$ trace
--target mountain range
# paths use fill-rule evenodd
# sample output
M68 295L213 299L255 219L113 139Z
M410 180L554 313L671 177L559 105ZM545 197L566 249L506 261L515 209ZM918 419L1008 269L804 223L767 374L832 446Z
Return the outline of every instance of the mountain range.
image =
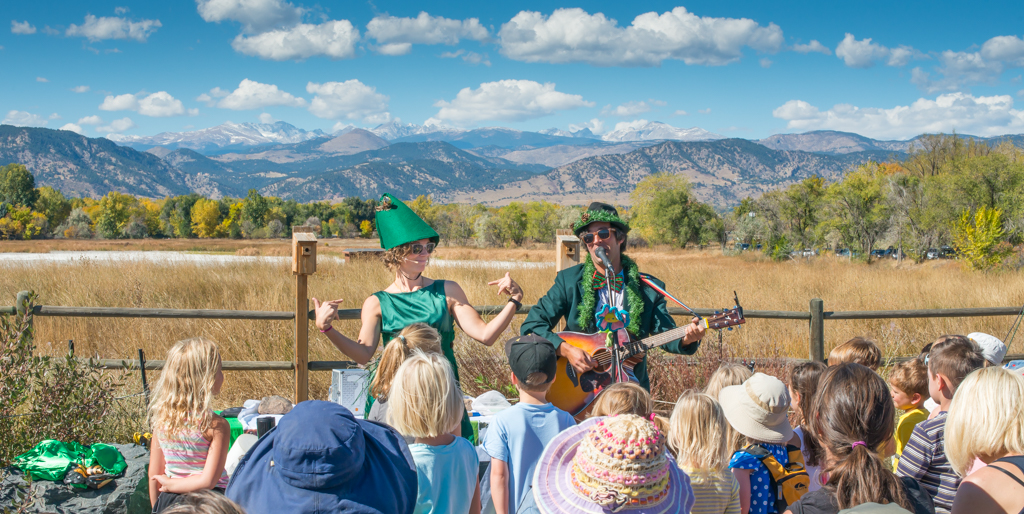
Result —
M0 125L0 165L19 161L35 174L38 185L50 185L68 194L97 197L114 190L154 198L194 191L213 198L243 196L253 187L266 194L303 201L334 199L349 196L375 197L386 190L404 198L430 193L440 201L500 203L540 199L579 204L596 196L628 205L628 194L638 181L655 172L669 172L687 175L698 198L721 208L813 175L836 179L852 167L867 160L901 159L918 141L881 141L850 133L827 131L777 135L757 141L730 139L699 129L681 129L657 122L619 124L620 129L598 136L589 130L525 132L503 128L455 129L450 127L407 125L395 122L367 130L347 126L331 135L278 122L273 124L231 123L199 131L160 134L150 137L110 135L122 144L103 138L89 138L67 131ZM987 139L1024 143L1024 134Z

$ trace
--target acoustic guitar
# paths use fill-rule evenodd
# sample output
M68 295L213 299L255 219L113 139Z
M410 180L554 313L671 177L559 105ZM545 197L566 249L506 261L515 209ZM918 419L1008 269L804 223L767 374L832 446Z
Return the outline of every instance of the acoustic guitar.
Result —
M680 327L640 340L632 340L626 330L608 331L589 334L574 332L560 332L556 334L564 340L563 344L569 344L584 351L599 363L596 368L579 375L565 357L558 357L556 368L556 377L546 397L552 404L576 417L587 412L595 398L605 388L616 382L628 381L637 382L633 369L640 363L648 350L685 337L687 325ZM700 324L707 328L720 330L745 323L742 307L738 305L732 309L728 309L709 317L701 319ZM614 365L617 359L618 370Z

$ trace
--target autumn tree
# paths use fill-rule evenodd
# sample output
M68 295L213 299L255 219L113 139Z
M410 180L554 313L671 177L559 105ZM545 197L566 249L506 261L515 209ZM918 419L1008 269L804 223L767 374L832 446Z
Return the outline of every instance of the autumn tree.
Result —
M200 199L192 206L191 213L191 225L193 233L200 238L208 238L217 237L220 220L220 214L219 203L214 200Z

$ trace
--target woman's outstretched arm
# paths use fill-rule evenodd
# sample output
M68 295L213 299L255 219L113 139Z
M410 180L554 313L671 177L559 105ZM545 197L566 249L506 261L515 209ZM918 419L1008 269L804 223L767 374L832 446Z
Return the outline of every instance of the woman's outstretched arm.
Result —
M361 325L358 340L354 341L332 326L332 322L336 320L338 308L343 300L326 301L322 303L317 299L313 298L316 314L316 326L320 331L328 330L324 334L337 349L359 364L365 364L369 362L376 350L379 339L379 328L381 317L381 308L377 296L370 295L364 302L360 313Z
M445 281L445 290L453 316L464 332L470 337L488 346L492 345L500 335L509 325L514 317L517 307L512 302L508 302L497 316L489 322L485 323L477 312L469 302L464 291L458 283L451 281ZM504 277L488 284L498 286L498 294L509 294L515 301L522 302L523 292L517 283L506 273Z

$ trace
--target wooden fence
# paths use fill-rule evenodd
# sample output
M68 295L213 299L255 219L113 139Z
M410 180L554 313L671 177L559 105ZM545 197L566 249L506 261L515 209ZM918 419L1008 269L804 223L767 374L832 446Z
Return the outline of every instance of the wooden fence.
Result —
M806 321L808 325L808 360L824 361L824 321L830 320L895 319L949 317L1018 316L1022 310L1020 306L978 308L864 311L825 311L822 299L811 299L808 311L786 311L744 310L747 319L773 319ZM306 312L127 308L105 307L72 307L41 305L33 306L32 315L40 317L129 318L267 320L294 321L298 315L308 320L315 319L314 313L309 310L306 302ZM308 399L308 371L324 371L357 367L353 361L308 361L305 344L299 344L308 340L308 321L303 329L298 327L295 334L297 359L293 361L223 361L223 369L235 371L293 371L296 379L295 402ZM133 366L134 358L121 359L104 359L95 361L101 368L118 369ZM0 314L14 314L24 307L29 292L20 292L15 306L0 307ZM338 310L340 320L358 320L359 309ZM496 314L503 309L504 305L475 307L481 315ZM143 364L147 370L162 370L163 360L148 360ZM689 312L678 308L669 308L669 313L675 316L686 316ZM714 314L714 309L695 309L701 316ZM531 307L525 304L516 314L523 315L528 313ZM1024 359L1024 355L1008 355L1005 360ZM896 362L905 358L896 358L888 362Z

